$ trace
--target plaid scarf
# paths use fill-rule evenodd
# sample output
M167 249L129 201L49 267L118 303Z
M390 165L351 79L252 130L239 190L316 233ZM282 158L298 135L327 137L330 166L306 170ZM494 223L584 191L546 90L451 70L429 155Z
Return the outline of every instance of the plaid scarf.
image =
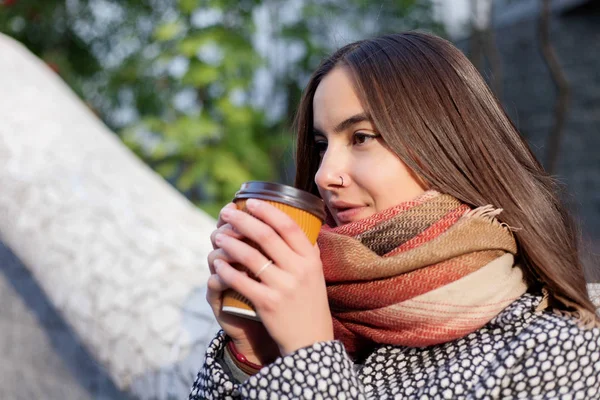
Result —
M333 321L335 338L342 341L350 355L358 359L378 343L420 347L442 343L462 337L482 327L503 309L526 291L521 268L513 266L517 246L510 230L494 217L502 211L489 206L473 209L451 196L428 190L416 199L406 202L362 220L337 227L323 226L318 239Z

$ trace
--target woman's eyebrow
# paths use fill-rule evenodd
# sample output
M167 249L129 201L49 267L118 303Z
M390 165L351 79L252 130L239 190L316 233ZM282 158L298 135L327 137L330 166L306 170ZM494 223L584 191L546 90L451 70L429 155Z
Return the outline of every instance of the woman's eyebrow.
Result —
M369 115L365 113L361 113L352 116L346 119L340 123L333 129L334 133L340 133L346 130L352 126L361 122L368 121L372 121Z
M343 132L352 126L361 122L367 121L371 122L370 114L365 113L359 113L348 118L338 124L333 130L334 133L339 133ZM313 133L316 137L316 135L327 136L323 132L318 129L313 127Z

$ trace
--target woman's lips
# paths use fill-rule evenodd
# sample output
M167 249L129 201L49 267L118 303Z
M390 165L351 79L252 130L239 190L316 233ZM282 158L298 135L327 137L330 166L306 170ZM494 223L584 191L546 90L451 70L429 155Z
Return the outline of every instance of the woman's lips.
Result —
M336 217L340 223L348 223L360 219L360 214L364 211L366 207L362 206L357 207L353 207L345 209L340 210L336 210Z

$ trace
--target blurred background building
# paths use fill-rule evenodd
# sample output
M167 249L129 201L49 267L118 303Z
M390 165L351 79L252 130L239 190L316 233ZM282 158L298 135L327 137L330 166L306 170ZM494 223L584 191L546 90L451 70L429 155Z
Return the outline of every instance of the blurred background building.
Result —
M358 1L334 1L284 0L280 1L140 0L0 0L0 31L21 41L67 82L83 101L141 158L200 208L213 216L243 182L252 178L292 182L290 121L306 78L324 54L353 40L382 33L415 28L431 31L453 40L479 68L542 163L567 186L564 197L582 227L589 281L600 282L600 272L594 254L600 251L600 112L600 2L588 0L516 0ZM95 356L88 351L20 260L6 246L0 246L0 357L0 399L117 399L134 397L127 390L119 389Z
M596 1L566 0L548 2L548 18L544 26L542 0L496 0L492 14L493 30L476 32L472 37L455 40L456 44L467 53L486 77L513 121L545 168L557 177L560 182L566 185L564 199L581 225L587 251L586 260L590 279L600 280L600 269L596 255L600 250L600 161L598 134L600 127L600 76L597 71L600 66L600 3Z

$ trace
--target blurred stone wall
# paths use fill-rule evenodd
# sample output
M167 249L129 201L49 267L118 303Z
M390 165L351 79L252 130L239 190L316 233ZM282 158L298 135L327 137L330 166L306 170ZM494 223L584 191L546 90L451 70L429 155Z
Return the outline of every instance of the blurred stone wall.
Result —
M2 358L0 365L0 399L11 400L47 399L116 400L129 398L118 390L101 365L96 362L50 302L29 272L14 255L10 250L0 243L0 354Z
M11 358L0 352L8 376L0 378L2 399L14 399L31 390L24 398L85 398L81 393L89 393L92 398L119 398L119 392L103 394L113 383L117 388L141 399L186 398L203 359L206 346L217 330L217 324L205 299L205 284L209 273L205 258L211 249L209 235L216 221L198 209L136 157L87 107L56 74L18 42L0 33L0 107L3 111L0 120L0 238L14 254L12 261L0 260L5 299L0 305L5 321L2 333L4 348ZM75 393L51 395L52 387L59 391L61 377L65 379L64 390L79 390ZM38 388L45 383L50 389Z

